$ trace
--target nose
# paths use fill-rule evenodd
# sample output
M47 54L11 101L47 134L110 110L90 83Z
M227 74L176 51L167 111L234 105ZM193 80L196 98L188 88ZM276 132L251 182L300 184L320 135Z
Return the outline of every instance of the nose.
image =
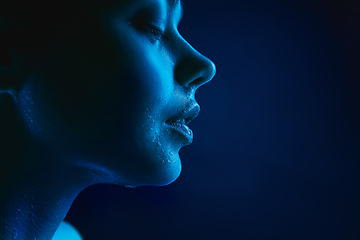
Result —
M196 89L202 85L210 81L214 76L216 72L216 68L214 63L209 59L200 53L196 50L187 42L184 39L183 46L179 53L178 57L178 61L175 67L175 79L180 85L188 87L193 87Z

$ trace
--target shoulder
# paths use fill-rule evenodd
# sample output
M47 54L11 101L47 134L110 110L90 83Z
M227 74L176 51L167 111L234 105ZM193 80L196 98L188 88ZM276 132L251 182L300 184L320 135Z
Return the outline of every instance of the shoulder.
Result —
M72 225L69 223L65 221L62 221L54 235L52 239L53 240L83 240L82 236L81 235L77 229Z

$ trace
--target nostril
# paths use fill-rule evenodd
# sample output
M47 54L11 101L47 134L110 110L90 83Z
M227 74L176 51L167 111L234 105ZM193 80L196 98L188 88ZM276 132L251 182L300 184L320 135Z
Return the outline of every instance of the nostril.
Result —
M203 69L202 74L199 75L201 76L197 78L190 83L189 86L194 86L197 88L207 83L212 80L215 75L216 71L216 69L215 65L211 60L207 59L208 63L207 64Z
M174 71L175 79L183 86L193 86L197 88L204 84L208 82L214 77L216 70L215 65L212 61L192 47L185 39L183 42L185 45L180 53L175 66L175 73Z
M193 87L193 85L196 89L197 88L206 83L208 81L204 81L206 80L202 77L198 78L193 81L189 84L189 87Z
M203 55L199 53L200 57L198 64L198 77L193 80L191 84L196 86L199 87L202 85L203 85L212 80L215 75L216 71L216 68L214 63L209 59Z

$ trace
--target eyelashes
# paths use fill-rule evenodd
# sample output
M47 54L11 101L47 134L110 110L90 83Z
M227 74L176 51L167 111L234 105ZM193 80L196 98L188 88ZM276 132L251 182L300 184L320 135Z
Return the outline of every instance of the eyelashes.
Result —
M143 30L145 31L149 34L153 35L156 39L160 40L160 39L164 38L164 34L163 31L162 31L156 27L154 26L149 25L151 24L147 25L146 24L143 26Z
M164 31L162 30L158 27L153 24L146 22L133 22L134 26L145 34L151 39L149 40L158 41L166 38L164 34Z

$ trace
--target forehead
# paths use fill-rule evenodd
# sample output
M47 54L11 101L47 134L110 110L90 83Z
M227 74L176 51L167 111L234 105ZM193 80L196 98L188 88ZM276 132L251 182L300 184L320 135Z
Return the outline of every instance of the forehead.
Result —
M138 14L138 12L151 12L149 11L155 12L162 16L168 18L172 22L178 25L182 19L183 13L182 0L109 0L116 4L104 4L98 3L102 6L95 11L101 12L101 16L112 19L113 16L118 17L123 17L124 19L131 18L134 14ZM101 10L104 9L104 11Z
M1 17L5 17L5 19L9 19L12 23L25 29L35 30L41 32L53 32L54 29L67 29L76 25L75 22L80 19L85 23L89 22L88 18L91 17L88 13L95 9L101 9L105 5L110 6L114 4L117 6L124 6L126 11L126 6L132 3L136 5L141 4L151 5L157 3L162 4L160 5L166 4L168 9L172 14L175 13L175 19L181 20L183 13L182 0L65 0L57 2L46 0L22 1L24 0L10 0L6 2L8 9L13 9L13 11L4 11L9 12L8 16L1 13Z
M181 0L167 0L168 5L172 8L174 9L179 3L181 11L181 16L183 13L183 1Z
M178 3L180 3L182 5L183 4L182 0L167 0L167 1L169 5L174 6Z
M100 7L98 6L103 6L108 9L107 7L112 6L111 8L115 11L114 6L119 7L118 9L122 9L122 13L126 14L127 10L131 11L132 8L135 8L145 6L152 6L156 8L155 6L162 6L170 12L178 11L182 17L183 13L183 4L182 0L87 0L90 1L96 2L95 4L95 8ZM85 1L83 0L77 0L80 1Z

